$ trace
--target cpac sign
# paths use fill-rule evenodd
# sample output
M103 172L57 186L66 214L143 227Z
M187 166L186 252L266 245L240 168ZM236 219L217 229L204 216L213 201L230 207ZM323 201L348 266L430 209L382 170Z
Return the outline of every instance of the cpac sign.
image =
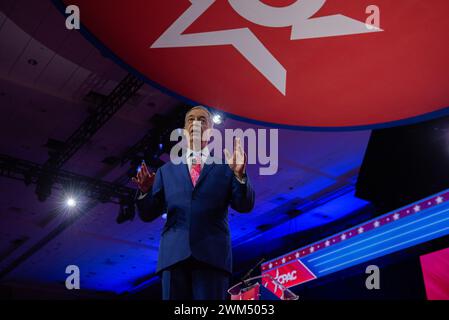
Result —
M299 260L295 260L291 262L274 269L264 272L264 274L268 274L276 280L277 282L264 281L264 286L275 294L280 296L285 289L285 288L289 288L314 279L317 277Z
M419 118L425 115L440 113L449 106L449 63L448 20L444 13L449 12L449 0L422 1L419 5L411 5L409 0L363 0L353 1L323 0L167 0L161 1L131 0L126 2L101 0L59 0L65 6L76 5L80 11L82 32L107 55L131 71L141 74L153 85L190 103L206 105L239 117L259 122L292 126L330 128L353 127L367 127Z
M280 283L283 284L287 282L288 281L293 281L297 279L296 271L295 270L289 273L283 274L284 275L279 275L279 269L277 269L276 275L275 279Z

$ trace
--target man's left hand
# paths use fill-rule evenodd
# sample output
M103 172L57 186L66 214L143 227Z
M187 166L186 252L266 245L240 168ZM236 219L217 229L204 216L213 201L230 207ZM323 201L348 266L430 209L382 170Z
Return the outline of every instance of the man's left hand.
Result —
M246 155L242 148L240 138L236 138L234 146L233 154L231 155L229 151L226 149L224 149L226 160L231 169L234 173L237 178L242 179L245 173L246 163Z

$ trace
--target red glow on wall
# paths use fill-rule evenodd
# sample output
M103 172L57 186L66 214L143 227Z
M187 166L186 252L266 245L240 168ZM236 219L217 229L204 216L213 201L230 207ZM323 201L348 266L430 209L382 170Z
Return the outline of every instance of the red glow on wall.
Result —
M449 248L438 251L424 255L420 257L423 275L426 289L427 299L430 300L449 300Z

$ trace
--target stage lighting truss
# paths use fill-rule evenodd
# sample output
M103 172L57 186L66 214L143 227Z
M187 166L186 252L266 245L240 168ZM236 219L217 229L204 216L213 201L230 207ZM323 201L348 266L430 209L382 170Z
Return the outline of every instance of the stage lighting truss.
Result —
M53 174L67 162L85 143L89 141L92 137L120 108L124 106L127 101L137 93L139 89L143 86L144 82L130 74L128 74L100 104L95 109L95 110L81 125L65 142L62 150L51 155L47 162L43 166L44 175L39 177L36 188L36 193L41 201L45 201L50 195L53 182Z
M119 184L107 182L61 170L54 170L49 173L44 166L28 161L4 155L0 155L0 175L6 177L18 180L23 181L27 184L35 183L42 181L42 177L47 178L51 177L51 183L42 184L39 191L48 193L48 188L54 187L61 190L66 190L69 188L89 198L97 200L104 203L121 203L125 199L130 202L133 198L135 193L134 189L123 186Z

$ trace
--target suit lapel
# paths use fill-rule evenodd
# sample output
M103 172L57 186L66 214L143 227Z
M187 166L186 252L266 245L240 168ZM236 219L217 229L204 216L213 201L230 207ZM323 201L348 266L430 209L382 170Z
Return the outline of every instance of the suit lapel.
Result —
M179 170L181 175L185 181L186 185L187 185L188 189L193 189L193 184L191 179L190 174L188 167L189 166L185 163L180 163L182 164L177 165L178 169Z
M201 170L200 176L195 186L193 186L193 185L189 170L187 163L182 163L176 166L180 172L181 177L182 176L186 183L189 189L199 188L198 187L215 165L215 160L210 163L206 162Z
M215 163L213 162L209 164L205 163L201 171L200 176L195 186L195 188L198 188L201 183L205 178L210 171L212 170L215 165Z

